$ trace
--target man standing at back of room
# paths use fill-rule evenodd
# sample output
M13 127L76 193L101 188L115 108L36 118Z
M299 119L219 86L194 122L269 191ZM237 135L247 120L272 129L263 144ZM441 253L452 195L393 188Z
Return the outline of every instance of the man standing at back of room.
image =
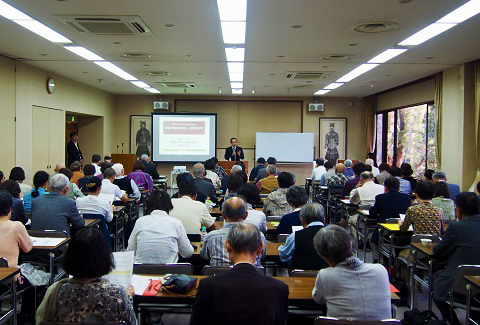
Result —
M243 150L241 147L237 146L237 139L235 138L231 138L230 140L231 146L227 148L226 149L225 154L224 156L227 161L239 161L244 159L244 155Z
M81 150L78 144L78 133L76 132L71 132L70 135L70 140L71 140L67 145L68 162L68 166L70 166L73 162L78 161L82 164L84 159Z

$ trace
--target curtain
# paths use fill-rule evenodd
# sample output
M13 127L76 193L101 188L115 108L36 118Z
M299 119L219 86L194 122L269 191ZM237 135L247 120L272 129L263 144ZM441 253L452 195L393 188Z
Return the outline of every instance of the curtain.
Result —
M443 102L442 98L443 94L443 73L441 72L435 75L435 91L434 106L436 111L435 114L435 144L436 154L437 170L441 170L441 164L442 142L442 110Z
M476 153L476 168L477 166L476 178L469 191L476 191L476 186L480 179L480 60L475 61L475 127L476 149L475 147Z
M376 109L376 99L375 95L371 95L366 98L366 153L373 153L375 149L376 122L376 115L375 117Z

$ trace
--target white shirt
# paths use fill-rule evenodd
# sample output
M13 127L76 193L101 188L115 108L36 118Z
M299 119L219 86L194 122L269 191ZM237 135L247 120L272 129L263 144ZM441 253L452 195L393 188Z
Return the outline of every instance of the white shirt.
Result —
M83 197L76 199L76 205L78 210L80 214L100 214L105 216L107 222L111 222L113 218L113 214L109 202L94 195L90 195Z
M133 179L131 179L130 182L133 192L133 194L138 200L141 196L141 194L138 188L138 187ZM116 179L122 179L128 176L116 176Z
M205 204L198 201L196 201L185 195L180 198L173 198L172 203L174 208L170 211L169 216L180 220L183 225L185 229L187 234L201 234L201 227L204 226L208 229L215 222L215 218L211 216Z
M326 170L324 166L320 166L318 167L317 167L312 170L312 174L311 176L312 180L320 180L323 174L326 173Z
M30 192L32 191L32 187L30 185L22 183L18 183L21 190L21 192L25 194Z
M266 220L266 215L261 211L254 209L248 209L248 215L244 222L250 223L256 225L263 234L267 231Z
M369 182L364 183L362 187L356 188L351 191L350 198L351 203L361 205L373 206L375 203L375 197L380 194L384 194L384 186L376 184L372 181L367 181Z
M211 180L212 180L213 185L218 188L221 187L221 181L219 177L215 172L208 170L206 170L206 175L205 177Z
M101 192L102 194L106 194L115 195L115 200L120 200L123 194L119 187L111 182L110 180L103 179L102 182L102 187Z
M101 169L101 167L99 165L95 164L93 164L95 168L95 172L94 176L97 176L102 174Z
M170 217L165 211L159 210L155 210L149 215L141 217L137 220L128 242L128 251L135 251L135 263L156 264L176 263L178 260L178 254L185 258L193 256L194 250L189 241L184 228L180 220Z
M380 174L380 172L378 168L374 166L372 166L372 172L375 178L378 174Z

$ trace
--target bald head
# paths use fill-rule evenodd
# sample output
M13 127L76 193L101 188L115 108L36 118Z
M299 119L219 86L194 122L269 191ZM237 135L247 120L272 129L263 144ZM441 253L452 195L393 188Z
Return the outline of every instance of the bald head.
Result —
M241 198L236 196L228 199L223 203L222 208L222 215L227 222L242 222L247 216L247 206L245 201Z
M335 167L336 174L337 173L343 173L346 169L345 165L342 163L338 163Z
M57 173L62 169L65 168L65 165L60 163L56 165L54 170L56 174Z

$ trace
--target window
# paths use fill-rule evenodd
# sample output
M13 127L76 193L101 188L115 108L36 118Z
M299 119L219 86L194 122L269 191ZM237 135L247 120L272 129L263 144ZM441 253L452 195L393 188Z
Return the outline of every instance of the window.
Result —
M377 114L376 147L377 163L386 162L390 165L400 167L402 163L407 163L411 164L414 171L414 178L422 178L426 169L436 169L435 126L435 110L432 103L394 109Z

